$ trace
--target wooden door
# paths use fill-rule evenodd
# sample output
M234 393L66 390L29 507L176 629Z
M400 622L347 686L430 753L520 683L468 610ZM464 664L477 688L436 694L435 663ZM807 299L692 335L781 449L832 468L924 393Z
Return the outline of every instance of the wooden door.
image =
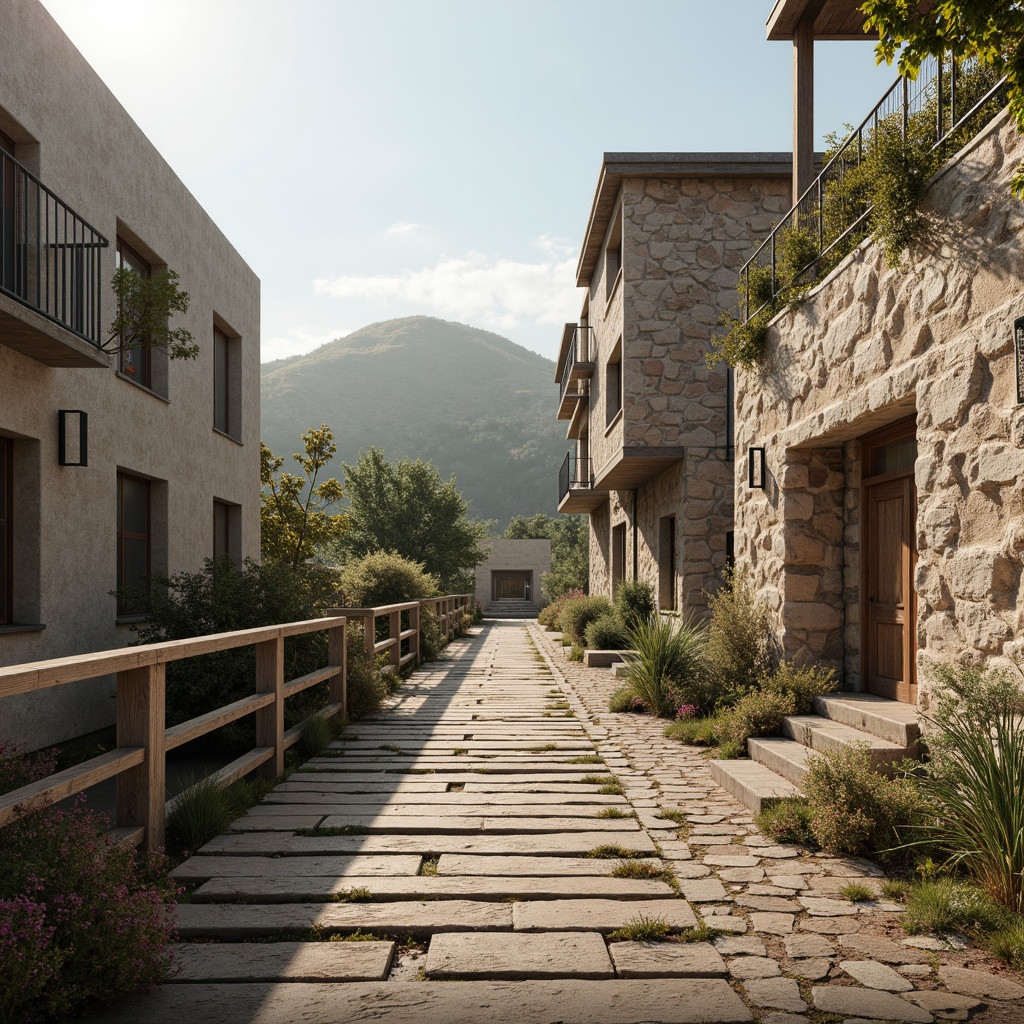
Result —
M893 438L891 434L875 447L864 446L866 454L879 453L882 459L874 465L884 471L864 479L863 494L864 615L863 646L864 681L868 692L908 703L916 703L916 603L914 590L916 497L911 456L917 448L907 444L907 434ZM892 470L894 452L910 464ZM867 471L872 470L872 459L864 460Z

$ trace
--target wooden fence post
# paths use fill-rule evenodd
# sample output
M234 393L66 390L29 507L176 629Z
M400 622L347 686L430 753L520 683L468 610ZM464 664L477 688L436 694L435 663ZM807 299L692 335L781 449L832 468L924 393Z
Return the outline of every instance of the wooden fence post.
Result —
M279 634L276 638L256 644L256 693L273 693L275 698L273 703L256 711L256 746L261 747L272 747L275 755L258 767L258 772L261 776L275 778L284 774L284 638Z
M401 665L401 642L400 638L401 630L401 611L394 611L389 613L389 638L394 638L396 642L389 648L389 662L394 668L396 672L400 671Z
M116 779L116 795L118 827L142 825L145 830L144 847L149 852L162 848L165 842L165 727L165 665L152 664L118 673L116 695L116 742L119 747L143 747L145 751L143 763L119 774Z
M363 617L364 641L364 648L369 659L371 665L375 665L375 628L376 618L372 611Z
M409 612L409 628L416 631L410 638L410 652L414 653L415 657L412 663L414 667L420 665L420 632L421 606L418 602Z
M347 621L343 620L339 626L332 627L329 631L329 645L328 664L340 666L340 672L329 680L329 703L334 704L341 704L341 714L347 714Z

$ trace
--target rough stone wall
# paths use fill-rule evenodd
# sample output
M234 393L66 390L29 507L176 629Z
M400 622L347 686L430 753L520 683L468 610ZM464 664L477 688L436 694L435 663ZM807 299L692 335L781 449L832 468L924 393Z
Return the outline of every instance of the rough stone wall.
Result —
M1012 321L1024 313L1024 205L1009 193L1009 178L1024 154L1024 145L1005 111L937 175L925 197L930 231L897 269L886 268L880 246L866 241L817 288L797 311L780 313L770 329L765 359L758 371L737 374L736 548L738 561L771 605L779 636L789 653L837 661L844 658L847 684L859 681L858 596L860 511L859 436L917 412L918 458L915 467L917 503L918 682L927 688L929 662L985 661L1024 654L1024 407L1016 404ZM746 487L744 458L749 445L766 445L769 480L764 492ZM846 553L835 552L835 502L842 502ZM829 465L824 484L816 486L811 477L815 462ZM835 589L837 561L846 578L844 596Z
M610 498L589 514L589 594L611 596L611 546L612 504Z

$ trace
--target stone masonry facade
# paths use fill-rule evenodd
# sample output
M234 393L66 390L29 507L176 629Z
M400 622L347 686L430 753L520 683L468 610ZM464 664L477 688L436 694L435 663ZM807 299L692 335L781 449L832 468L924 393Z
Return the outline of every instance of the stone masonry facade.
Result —
M715 588L725 566L727 533L732 529L733 475L729 438L729 386L724 366L709 369L704 358L721 314L735 303L736 276L748 252L750 238L767 232L789 205L789 156L773 157L768 174L735 177L694 170L683 153L672 176L622 174L613 211L608 217L600 253L591 270L584 316L596 339L595 369L590 388L589 452L597 479L629 459L660 454L670 457L636 486L637 576L659 589L659 561L665 563L663 519L675 516L675 608L704 607L704 591ZM633 576L633 489L628 484L621 489L610 487L606 501L591 513L590 592L610 595L612 588L612 529L626 525L626 579ZM622 412L607 424L607 362L621 341ZM607 255L620 222L622 233L621 273Z
M1005 110L934 177L925 197L929 228L898 269L887 268L880 245L866 241L820 284L797 310L783 312L772 323L762 366L736 376L736 562L769 605L784 655L800 661L821 661L838 667L851 690L861 685L860 631L861 435L916 414L917 458L914 468L916 491L916 659L925 707L930 663L1002 663L1024 655L1024 408L1017 404L1012 322L1024 312L1024 205L1010 194L1008 181L1024 154L1024 145ZM747 487L745 454L749 446L766 447L767 479L764 491Z

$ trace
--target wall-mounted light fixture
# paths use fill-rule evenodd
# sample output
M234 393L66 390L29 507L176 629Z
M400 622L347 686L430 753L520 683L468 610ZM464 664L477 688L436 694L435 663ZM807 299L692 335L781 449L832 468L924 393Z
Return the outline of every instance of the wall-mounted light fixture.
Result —
M750 447L748 451L748 487L754 489L764 489L766 485L766 447Z
M88 465L88 414L81 410L58 410L58 465L84 467Z

